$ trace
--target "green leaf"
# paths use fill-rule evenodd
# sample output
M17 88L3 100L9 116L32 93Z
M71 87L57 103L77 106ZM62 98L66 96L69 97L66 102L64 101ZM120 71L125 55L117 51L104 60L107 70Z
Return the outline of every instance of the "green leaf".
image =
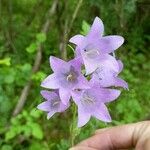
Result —
M42 112L37 109L32 109L30 113L31 116L37 119L41 116L42 113L40 113Z
M16 135L16 131L12 129L10 129L7 133L6 131L5 138L6 141L13 139Z
M26 51L29 53L34 53L35 52L37 48L37 44L36 43L32 43L29 45L30 46L26 48Z
M11 65L10 60L11 62L11 58L9 56L8 58L0 59L0 65L4 65L9 66Z
M3 145L1 148L1 150L13 150L12 146L10 145Z
M81 34L85 35L89 32L90 28L90 25L85 21L83 21L82 24L82 29Z
M32 75L32 79L36 81L42 81L46 76L46 74L44 72L40 71L38 71L38 72Z
M26 137L29 137L31 135L32 131L30 126L26 125L24 125L24 127L23 125L21 129L23 133Z
M39 124L35 123L30 123L29 126L31 127L32 131L32 133L33 137L34 137L41 140L42 138L43 140L43 133L42 129Z
M36 35L36 39L38 43L42 43L46 41L46 37L45 33L39 33Z
M11 74L7 74L9 75L5 76L4 81L5 83L9 84L13 83L15 79L13 75Z

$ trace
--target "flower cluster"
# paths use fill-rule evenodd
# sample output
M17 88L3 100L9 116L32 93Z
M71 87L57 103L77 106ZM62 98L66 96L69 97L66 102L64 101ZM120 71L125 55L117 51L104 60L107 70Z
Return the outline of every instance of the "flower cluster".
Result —
M78 128L86 124L92 116L98 119L106 122L110 122L111 118L105 104L116 99L120 94L120 90L113 88L116 87L123 87L124 89L128 89L128 84L117 75L123 70L123 65L121 61L117 59L111 54L124 43L124 38L120 36L116 35L103 36L104 32L104 26L100 18L96 17L90 29L89 33L85 36L81 35L77 35L68 40L75 45L75 58L67 62L53 56L50 56L50 64L53 74L49 75L40 85L45 88L51 89L51 91L45 90L41 91L41 95L46 99L46 101L38 105L38 109L45 111L49 114L47 116L48 119L57 112L62 112L66 110L70 105L71 96L73 101L74 101L78 108ZM83 74L82 68L86 69L85 70L85 74Z

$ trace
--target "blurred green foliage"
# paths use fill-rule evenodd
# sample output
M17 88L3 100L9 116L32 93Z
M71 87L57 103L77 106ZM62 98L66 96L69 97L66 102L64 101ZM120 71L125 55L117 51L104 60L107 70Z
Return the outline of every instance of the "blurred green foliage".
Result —
M72 19L74 11L78 3L78 0L59 1L56 12L50 19L50 29L47 33L47 35L41 32L41 29L45 21L45 15L54 1L28 0L8 0L10 1L0 0L0 84L0 150L67 150L70 145L69 141L70 137L69 128L72 121L72 113L69 109L65 113L56 115L48 121L45 114L37 110L36 107L42 100L40 93L41 88L40 83L51 71L48 59L50 55L61 57L60 45L65 28L65 21ZM92 134L96 129L104 127L111 126L143 120L150 116L150 60L149 47L148 43L150 39L150 35L148 33L150 20L149 17L150 9L148 3L144 0L83 0L82 5L73 24L72 29L68 36L70 37L76 34L80 33L84 34L88 32L89 28L89 24L91 24L95 16L99 16L103 21L105 25L105 34L119 34L125 37L125 43L120 49L116 51L116 56L120 58L124 63L124 69L120 76L129 83L129 91L122 91L122 94L119 99L108 105L110 111L113 119L113 123L106 124L93 119L84 127L80 130L80 134L76 137L76 142L86 138ZM26 103L21 112L14 118L12 114L17 104L22 90L29 80L32 80L32 87L29 91ZM39 69L36 73L32 74L32 68L39 45L42 45L42 62ZM73 58L72 44L67 47L67 53L68 59Z

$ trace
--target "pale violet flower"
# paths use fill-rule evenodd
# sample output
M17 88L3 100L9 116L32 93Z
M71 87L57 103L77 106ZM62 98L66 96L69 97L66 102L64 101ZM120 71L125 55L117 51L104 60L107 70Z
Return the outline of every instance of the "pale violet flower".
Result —
M64 105L60 99L59 94L57 90L55 91L50 91L44 90L40 92L42 93L41 94L46 101L45 101L37 106L37 108L43 111L46 111L47 113L47 119L48 119L54 115L54 114L58 112L62 112L66 110L69 106L70 105Z
M105 122L110 122L111 120L111 118L108 111L106 105L104 104L114 100L120 95L120 91L119 90L103 88L99 86L95 86L95 85L90 88L92 89L88 89L80 91L76 91L72 92L72 96L74 101L78 107L78 127L82 127L83 126L89 121L92 116L96 118Z
M113 69L108 66L106 68L106 65L104 66L99 67L92 75L91 83L92 82L96 84L98 84L102 87L109 87L113 86L118 87L123 87L124 89L128 89L128 85L124 80L119 77L118 76L121 71L122 71L123 67L123 62L122 64L121 60L117 60L119 61L115 60L117 61L119 68L119 70L118 71L114 71Z
M116 63L115 58L108 54L111 53L122 45L124 41L124 38L121 36L115 35L103 36L104 32L104 27L103 23L100 18L96 17L93 23L89 32L86 36L80 35L76 35L69 40L70 42L75 44L76 46L77 44L76 51L77 54L79 57L80 55L83 60L85 66L86 72L86 74L89 74L93 72L97 69L99 65L103 64L105 61L109 61L109 60L113 63L112 66L112 67L116 66L115 67L116 72L118 70L118 66Z
M85 77L81 74L81 65L80 61L77 60L79 59L75 59L68 61L70 62L66 62L58 58L51 56L50 59L50 63L51 67L54 72L54 73L50 75L42 82L41 86L46 88L53 89L59 89L59 94L61 99L64 104L66 104L68 103L71 96L71 91L77 89L85 89L89 88L88 82Z

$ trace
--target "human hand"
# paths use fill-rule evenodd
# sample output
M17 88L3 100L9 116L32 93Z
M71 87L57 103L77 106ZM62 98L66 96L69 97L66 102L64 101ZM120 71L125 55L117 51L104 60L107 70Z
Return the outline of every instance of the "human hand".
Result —
M150 121L144 121L138 123L130 124L119 126L114 127L110 128L106 128L97 130L93 136L83 141L74 147L68 150L119 150L124 149L135 148L135 150L150 150Z

